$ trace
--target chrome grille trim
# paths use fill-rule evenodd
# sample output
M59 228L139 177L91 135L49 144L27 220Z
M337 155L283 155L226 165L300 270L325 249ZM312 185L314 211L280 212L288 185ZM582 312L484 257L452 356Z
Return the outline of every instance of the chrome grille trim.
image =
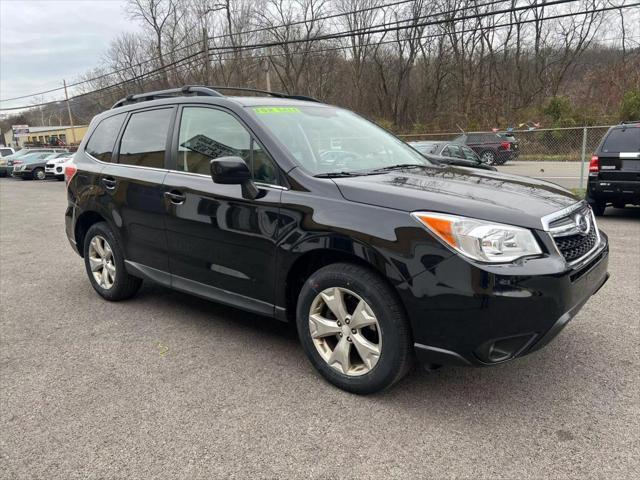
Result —
M565 261L570 266L575 268L589 261L599 249L601 245L601 238L594 214L587 202L581 201L569 207L545 216L541 220L545 231L549 233L552 238L556 251ZM588 211L589 229L585 238L591 234L593 228L595 235L594 246L587 252L578 258L567 261L565 256L558 246L556 239L560 240L561 238L581 234L572 218L572 214L580 210L584 210ZM555 221L564 219L562 218L568 218L572 221L566 222L562 222L562 224L556 227L549 226Z
M541 218L541 221L543 226L543 230L548 231L550 230L550 225L553 221L569 216L569 214L579 209L584 208L590 208L586 201L583 200L573 205L547 215Z

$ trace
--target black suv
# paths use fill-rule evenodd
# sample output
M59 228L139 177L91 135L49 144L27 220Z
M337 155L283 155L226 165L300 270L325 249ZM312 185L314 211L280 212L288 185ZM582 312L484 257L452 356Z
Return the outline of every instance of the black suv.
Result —
M266 96L224 97L217 87L193 87L129 96L95 118L66 173L68 200L66 231L73 248L83 257L92 287L107 300L123 300L135 294L143 279L270 317L295 322L304 351L321 374L337 386L356 393L370 393L392 385L406 373L415 358L424 365L488 365L504 362L539 349L553 338L607 280L608 238L597 229L590 207L560 187L546 182L487 171L434 165L402 141L354 113L306 98L270 93Z
M607 204L612 204L617 208L624 208L627 204L640 205L640 122L630 122L615 126L609 129L601 141L590 162L587 190L587 199L596 215L603 215Z

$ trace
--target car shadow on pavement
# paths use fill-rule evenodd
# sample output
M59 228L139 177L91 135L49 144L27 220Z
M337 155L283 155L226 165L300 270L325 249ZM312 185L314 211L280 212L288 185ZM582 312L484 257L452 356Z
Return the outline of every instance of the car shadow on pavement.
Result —
M605 211L604 217L599 217L598 220L605 219L640 219L640 207L627 207L623 209L611 207L608 207Z
M436 409L443 414L464 419L472 408L475 412L486 412L498 409L507 415L528 416L532 410L555 407L548 397L557 396L557 392L579 392L588 397L596 395L591 373L592 363L584 360L577 362L571 359L585 355L582 345L588 345L590 356L598 356L597 352L606 352L605 341L585 328L574 328L570 325L553 343L540 351L504 364L484 368L464 367L445 367L429 372L416 365L406 378L387 391L363 398L366 403L381 404L407 415L423 415L425 408ZM317 390L316 395L327 395L333 398L355 398L350 394L339 390L321 379L319 374L308 363L298 341L295 325L250 313L154 285L144 286L136 301L159 303L162 309L173 310L172 319L185 326L195 327L205 335L220 336L221 331L227 336L226 342L247 343L247 349L260 342L280 356L278 368L291 369L285 375L306 375L318 381L302 382ZM567 406L557 405L561 410ZM266 364L265 369L273 365Z

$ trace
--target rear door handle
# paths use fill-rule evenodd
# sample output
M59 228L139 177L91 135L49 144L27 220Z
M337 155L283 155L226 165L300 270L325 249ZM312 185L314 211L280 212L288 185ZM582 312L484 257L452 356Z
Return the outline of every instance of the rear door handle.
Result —
M102 177L102 182L105 186L107 189L111 190L115 189L116 185L116 181L115 178L111 177L104 177L103 179Z
M171 190L173 191L164 192L164 196L169 199L171 203L179 205L179 204L183 204L186 199L186 196L179 191L177 190Z

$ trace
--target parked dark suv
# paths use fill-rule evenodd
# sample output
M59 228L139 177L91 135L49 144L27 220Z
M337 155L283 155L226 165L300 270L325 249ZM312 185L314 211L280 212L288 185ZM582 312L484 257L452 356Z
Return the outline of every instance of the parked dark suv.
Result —
M467 133L455 138L453 142L464 144L468 146L477 153L483 162L489 165L501 165L510 160L516 159L519 155L519 148L518 143L513 135L500 134L494 133Z
M267 96L228 97L209 87L188 87L130 96L93 119L88 132L66 173L68 200L66 231L72 246L83 258L92 287L107 300L123 300L135 294L144 279L195 295L296 324L305 353L318 371L333 384L355 393L370 393L394 384L406 373L415 357L422 365L494 365L535 351L551 340L607 280L608 238L597 229L590 207L559 186L537 180L465 168L436 166L399 139L353 113L308 99L271 93Z
M627 204L640 205L640 122L629 122L610 128L603 138L591 159L589 167L589 173L587 189L587 199L596 215L603 215L607 205L612 203L615 208L624 208Z

